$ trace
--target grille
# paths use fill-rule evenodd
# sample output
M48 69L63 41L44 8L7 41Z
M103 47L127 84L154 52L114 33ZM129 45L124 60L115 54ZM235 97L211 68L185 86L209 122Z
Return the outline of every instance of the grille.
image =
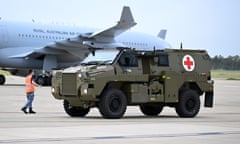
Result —
M62 76L62 94L65 95L77 95L77 87L76 78L76 74L74 73L64 73Z

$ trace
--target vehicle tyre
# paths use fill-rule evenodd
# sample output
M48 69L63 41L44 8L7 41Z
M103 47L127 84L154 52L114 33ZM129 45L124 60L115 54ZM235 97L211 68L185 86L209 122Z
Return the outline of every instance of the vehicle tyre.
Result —
M0 85L3 85L4 84L6 80L4 75L0 75Z
M140 105L140 108L141 112L147 116L156 116L160 114L163 109L163 105L161 104L144 104Z
M200 109L200 98L196 91L190 90L186 90L182 92L181 91L179 98L179 102L176 106L175 108L177 113L180 117L195 117L198 113Z
M90 109L91 108L76 107L71 106L69 102L66 100L64 100L63 103L64 109L67 114L72 117L83 117L87 115L89 113Z
M126 110L127 106L127 100L125 95L121 90L115 89L109 89L104 92L100 99L99 105L99 110L100 112L104 118L110 118L114 119L121 118L124 114Z

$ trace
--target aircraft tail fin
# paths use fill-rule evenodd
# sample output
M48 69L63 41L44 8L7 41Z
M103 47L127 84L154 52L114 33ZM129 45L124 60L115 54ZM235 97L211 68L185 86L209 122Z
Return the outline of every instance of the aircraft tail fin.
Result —
M126 6L124 6L122 12L121 17L119 23L128 24L128 25L131 24L129 25L134 26L136 24L134 20L133 16L131 12L130 7Z
M132 27L136 25L136 21L135 23L133 16L131 12L130 7L126 6L124 6L122 12L120 19L117 24L109 28L98 31L93 33L89 36L87 37L90 38L96 38L96 39L100 37L102 38L105 37L109 37L113 38L128 30Z
M158 37L159 37L164 40L166 38L167 30L165 29L164 29L160 30L160 32L158 33Z

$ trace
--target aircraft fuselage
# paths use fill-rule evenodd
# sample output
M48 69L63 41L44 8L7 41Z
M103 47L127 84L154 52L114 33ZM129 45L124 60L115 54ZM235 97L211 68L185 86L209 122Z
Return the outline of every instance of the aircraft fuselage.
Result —
M24 57L23 59L22 54L30 53L32 51L37 49L41 49L47 45L56 42L66 40L66 39L75 37L81 34L94 32L97 29L87 28L82 28L74 26L69 27L67 26L40 24L34 22L28 23L13 22L9 22L1 20L0 23L0 67L13 68L21 68L25 69L27 68L38 69L42 69L43 64L43 60L39 58L40 59L35 59ZM157 37L137 32L132 31L128 31L115 38L115 42L121 43L129 47L140 49L158 49L167 48L171 46L165 41ZM68 58L64 58L64 60L59 60L58 67L70 65L75 62L82 59L77 57L70 57Z

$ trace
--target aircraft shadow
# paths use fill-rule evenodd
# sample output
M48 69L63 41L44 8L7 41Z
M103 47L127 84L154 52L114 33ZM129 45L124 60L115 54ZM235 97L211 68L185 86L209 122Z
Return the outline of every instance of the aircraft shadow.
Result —
M4 86L25 86L25 84L4 84L6 85L1 85Z

